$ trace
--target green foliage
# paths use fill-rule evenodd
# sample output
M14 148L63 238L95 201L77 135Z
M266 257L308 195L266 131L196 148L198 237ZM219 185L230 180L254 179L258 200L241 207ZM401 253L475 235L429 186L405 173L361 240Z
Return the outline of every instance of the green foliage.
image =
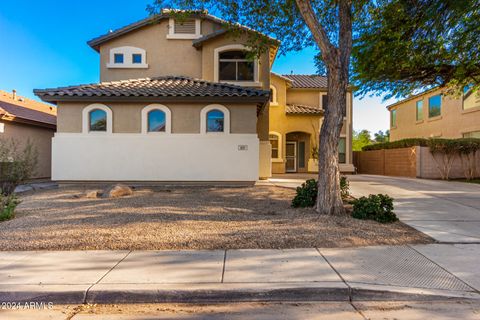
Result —
M380 143L368 145L362 148L363 151L377 150L386 149L391 149L404 148L418 146L427 146L428 140L429 139L419 138L411 138L407 139L404 139L391 142Z
M362 197L353 201L353 210L352 217L354 218L366 220L374 220L381 223L388 223L397 221L398 219L393 210L393 199L387 195L380 194L376 195L371 194L367 197Z
M14 194L12 194L7 196L3 195L0 195L0 222L12 219L15 217L15 212L14 212L16 207L19 203L19 201Z
M6 195L12 194L17 186L24 181L30 178L34 174L37 163L38 152L29 140L22 147L16 140L12 139L13 140L0 139L0 193Z
M349 182L346 176L341 176L340 178L340 182L341 196L343 200L347 199L349 197L350 193L349 187Z
M352 137L352 147L353 151L361 151L363 147L364 147L371 144L372 142L370 134L371 133L367 130L362 130L360 131L354 131Z
M381 130L376 133L374 133L374 141L377 143L382 143L389 142L390 134L389 130L386 130L385 133Z
M361 95L369 93L387 93L386 98L407 96L416 91L446 85L460 89L472 82L477 90L480 86L480 43L478 39L478 30L480 30L480 13L478 0L417 0L379 0L371 3L370 9L358 22L357 37L354 43L352 64L354 72L354 83Z
M296 191L296 195L292 201L292 207L298 208L299 207L311 207L315 206L316 201L318 192L318 187L316 179L309 179L299 187L297 187Z

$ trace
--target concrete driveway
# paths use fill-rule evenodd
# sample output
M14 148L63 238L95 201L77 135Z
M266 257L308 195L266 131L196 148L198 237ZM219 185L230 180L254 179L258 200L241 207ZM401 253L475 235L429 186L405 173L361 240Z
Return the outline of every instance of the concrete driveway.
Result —
M349 178L352 195L356 197L380 193L387 194L395 199L395 212L403 222L425 233L440 242L453 243L480 243L480 185L458 182L418 179L403 178L369 175L350 175ZM270 180L273 184L288 187L298 186L304 179L315 178L315 175L283 175L277 176Z

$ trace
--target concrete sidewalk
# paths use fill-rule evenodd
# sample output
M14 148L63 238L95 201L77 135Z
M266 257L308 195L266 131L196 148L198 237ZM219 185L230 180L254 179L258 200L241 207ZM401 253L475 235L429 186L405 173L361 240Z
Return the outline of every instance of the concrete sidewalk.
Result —
M193 251L120 251L0 252L0 301L34 301L75 304L84 303L222 302L227 301L333 301L412 300L450 298L480 299L480 282L479 277L480 245L439 245L365 247L350 249L235 250Z

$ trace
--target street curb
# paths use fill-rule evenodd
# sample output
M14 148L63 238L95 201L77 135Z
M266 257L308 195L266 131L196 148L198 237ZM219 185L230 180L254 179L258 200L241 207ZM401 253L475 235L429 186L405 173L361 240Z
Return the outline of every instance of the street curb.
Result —
M480 295L473 293L462 293L452 294L448 292L441 294L437 292L423 293L400 291L340 287L336 288L328 287L289 287L287 283L284 288L255 288L215 289L161 289L157 288L145 289L143 285L130 286L129 288L106 289L91 289L87 294L86 289L59 289L43 292L36 288L32 290L0 291L0 302L52 302L56 304L82 304L87 303L91 304L154 303L211 303L234 302L311 301L419 301L458 300L480 300Z

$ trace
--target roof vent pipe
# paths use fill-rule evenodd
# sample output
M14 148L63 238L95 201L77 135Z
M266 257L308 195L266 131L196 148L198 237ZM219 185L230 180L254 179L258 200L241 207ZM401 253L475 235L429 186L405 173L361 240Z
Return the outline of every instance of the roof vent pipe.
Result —
M12 99L15 100L16 100L16 91L14 88L12 91Z

